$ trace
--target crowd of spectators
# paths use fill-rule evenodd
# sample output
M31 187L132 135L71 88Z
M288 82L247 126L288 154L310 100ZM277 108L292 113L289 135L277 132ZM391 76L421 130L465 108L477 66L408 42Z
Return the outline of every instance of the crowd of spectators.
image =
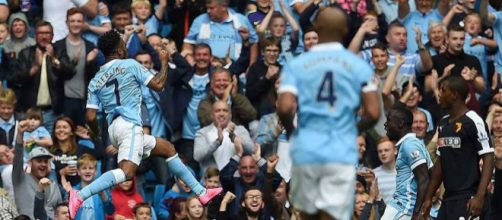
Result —
M397 146L385 136L386 113L394 106L409 108L414 114L412 130L423 141L433 160L436 156L438 122L444 114L438 106L439 94L438 82L450 75L459 75L469 82L468 107L483 117L490 128L496 160L493 179L487 190L489 201L482 215L483 219L502 219L502 77L502 12L502 3L492 0L162 0L0 0L0 219L69 219L65 202L69 188L81 189L105 171L116 168L117 149L108 140L104 110L98 112L102 134L92 134L84 119L88 84L104 62L104 56L96 47L99 36L110 30L119 32L127 46L128 58L136 60L154 74L161 69L160 50L166 49L170 56L167 84L161 93L142 87L142 116L144 133L171 141L185 164L209 188L223 187L224 193L207 206L202 205L182 180L172 177L163 158L152 157L142 162L135 178L86 200L75 219L299 219L297 210L289 201L289 186L292 162L289 155L289 142L275 109L282 66L316 46L318 39L316 28L310 21L322 7L338 7L344 10L349 18L344 46L360 56L374 68L382 108L379 120L370 130L362 131L356 141L359 147L359 161L353 219L380 219L395 190ZM430 217L436 218L443 194L439 189L434 199ZM21 120L29 120L28 130L20 130L18 125Z

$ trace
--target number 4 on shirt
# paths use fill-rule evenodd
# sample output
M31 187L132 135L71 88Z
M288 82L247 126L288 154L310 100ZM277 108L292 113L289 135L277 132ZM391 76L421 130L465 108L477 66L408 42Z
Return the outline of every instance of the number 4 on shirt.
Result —
M324 74L324 77L320 86L318 90L317 97L317 101L320 102L328 102L331 107L335 107L334 106L336 99L336 95L335 95L333 72L329 71Z

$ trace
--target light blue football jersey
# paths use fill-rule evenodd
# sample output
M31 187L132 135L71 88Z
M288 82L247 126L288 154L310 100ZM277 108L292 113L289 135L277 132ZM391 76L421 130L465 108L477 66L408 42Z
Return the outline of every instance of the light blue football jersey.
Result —
M400 213L411 216L415 205L417 193L417 180L413 173L413 169L422 164L426 164L429 169L434 165L427 150L423 142L415 136L417 135L413 133L408 133L397 142L398 152L396 163L397 176L396 177L396 190L393 196L393 200L389 203L393 207Z
M89 84L88 91L87 108L98 109L99 103L102 103L104 109L107 115L107 121L109 125L115 117L120 115L126 120L138 126L142 126L141 113L141 105L142 99L141 84L147 85L153 77L152 73L133 59L127 59L121 60L117 59L104 64Z
M357 151L356 140L357 132L355 111L359 108L361 92L369 92L377 89L372 68L364 61L338 43L326 43L317 45L303 55L293 59L283 68L281 83L279 93L289 92L296 95L298 102L298 123L297 128L291 138L291 154L294 165L335 163L344 164L357 164Z

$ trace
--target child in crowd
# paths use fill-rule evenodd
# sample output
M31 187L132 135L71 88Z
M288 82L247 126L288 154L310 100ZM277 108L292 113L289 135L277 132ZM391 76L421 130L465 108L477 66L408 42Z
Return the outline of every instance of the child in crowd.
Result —
M133 209L136 204L143 203L144 201L143 197L136 191L136 183L135 185L136 178L118 184L111 192L113 207L114 205L115 211L113 214L113 219L130 219L134 218L134 214Z
M259 39L264 39L268 37L271 37L278 39L281 43L282 50L279 56L279 63L282 65L286 64L287 61L293 58L293 53L298 45L299 39L299 25L290 13L287 7L283 1L279 1L282 13L274 11L273 3L271 3L271 8L263 20L261 24L256 27L256 30L259 36ZM290 24L292 31L290 35L286 35L286 21ZM270 33L269 36L265 34L268 28Z
M208 188L216 188L221 187L220 177L220 173L218 169L215 167L209 167L206 171L205 175L204 176L204 185Z
M49 132L46 128L42 126L43 120L42 112L40 109L32 107L34 108L29 108L26 112L26 118L28 121L28 130L23 133L23 140L25 148L26 153L29 153L35 147L39 146L48 148L53 145L53 140L52 142L51 136Z
M464 52L467 54L472 55L477 57L480 63L482 70L482 75L485 82L485 86L490 84L490 82L488 79L487 61L488 57L487 52L490 49L497 48L497 44L494 40L483 37L479 35L482 31L482 27L481 18L479 14L475 13L470 13L465 17L464 22L465 37L464 46Z
M0 144L6 145L12 147L15 142L14 138L18 135L15 135L16 126L17 122L14 113L15 106L17 101L15 93L13 90L9 89L2 88L0 91L0 109L3 111L0 111Z
M159 4L153 15L152 12L152 6L149 0L133 0L131 6L132 11L133 15L133 24L138 26L142 26L146 29L145 36L148 36L152 34L157 34L160 26L160 22L163 17L164 11L167 5L167 0L159 0Z
M192 196L187 199L186 206L187 216L188 220L207 220L207 214L205 208L200 202L196 196Z
M182 180L175 177L176 182L170 190L164 194L163 198L161 200L160 210L158 210L158 212L160 219L168 219L171 213L169 213L169 208L173 203L173 199L181 197L187 198L190 196L194 195L194 194L191 190ZM195 173L190 169L189 169L192 173L193 174Z
M86 30L83 34L82 37L97 46L99 36L100 36L108 31L112 29L111 21L109 17L109 10L106 4L102 2L99 2L98 7L98 13L92 20L86 19L86 22L84 26Z
M215 167L209 167L206 171L203 178L205 187L208 188L216 188L221 187L220 176L220 171ZM218 211L220 207L220 204L223 199L223 195L218 195L220 196L215 197L211 203L207 205L207 218L212 219L218 218L217 217Z
M184 220L187 218L187 214L185 206L186 206L186 198L182 197L177 198L173 199L169 208L169 213L171 213L169 216L168 220Z
M152 211L151 206L147 203L139 203L135 205L133 209L134 215L134 220L151 220L152 218Z
M78 211L75 220L88 219L105 220L105 214L113 214L113 206L111 201L111 197L107 190L91 197L90 199L85 200L82 206ZM89 154L84 154L77 160L77 173L80 178L81 182L77 185L74 188L79 190L84 187L91 183L96 175L97 164L97 160L93 156ZM61 183L68 193L72 188L70 182L66 180L65 176L61 176Z

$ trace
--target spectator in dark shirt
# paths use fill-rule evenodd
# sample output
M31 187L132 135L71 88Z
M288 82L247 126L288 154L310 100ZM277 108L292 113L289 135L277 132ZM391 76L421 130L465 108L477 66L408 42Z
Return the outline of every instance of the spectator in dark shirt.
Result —
M281 48L280 41L274 38L268 38L261 41L260 44L263 60L255 62L249 69L246 78L246 96L250 101L256 110L257 112L257 118L259 118L263 115L275 112L275 103L277 96L274 85L279 76L281 65L277 62Z

